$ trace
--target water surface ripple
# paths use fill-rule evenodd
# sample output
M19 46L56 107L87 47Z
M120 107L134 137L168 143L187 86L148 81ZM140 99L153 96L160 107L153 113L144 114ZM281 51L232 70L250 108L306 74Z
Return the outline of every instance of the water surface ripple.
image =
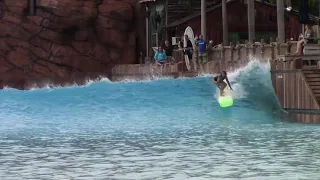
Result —
M266 179L286 180L303 179L318 179L320 175L319 149L320 127L316 125L305 125L288 122L278 116L279 106L274 95L267 66L257 63L230 75L235 91L235 105L231 108L220 108L216 100L216 90L209 77L202 77L182 79L165 79L149 82L104 82L94 83L84 87L76 87L22 91L7 89L0 91L0 179L6 180L25 179L91 179L125 180L183 179L243 179L247 180Z

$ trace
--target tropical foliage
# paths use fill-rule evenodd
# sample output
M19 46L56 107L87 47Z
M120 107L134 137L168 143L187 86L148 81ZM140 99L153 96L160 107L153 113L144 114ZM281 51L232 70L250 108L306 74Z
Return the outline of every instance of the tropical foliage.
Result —
M310 13L310 14L314 15L319 16L319 0L307 0L309 1ZM292 6L292 8L298 10L299 8L299 4L301 0L291 0ZM268 3L276 4L276 0L265 0L265 2L270 2Z

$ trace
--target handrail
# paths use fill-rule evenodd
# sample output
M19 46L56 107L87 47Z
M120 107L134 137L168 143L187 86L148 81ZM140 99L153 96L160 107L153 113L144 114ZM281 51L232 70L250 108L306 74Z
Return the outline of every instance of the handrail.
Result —
M295 73L300 71L297 69L284 69L282 70L270 70L271 73Z
M320 110L314 109L305 109L289 108L284 108L284 110L290 113L301 114L307 114L320 115Z

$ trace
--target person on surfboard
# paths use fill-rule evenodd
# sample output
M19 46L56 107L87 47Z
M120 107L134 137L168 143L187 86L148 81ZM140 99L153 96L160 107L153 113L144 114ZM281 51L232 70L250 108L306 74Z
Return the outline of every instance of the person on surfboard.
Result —
M213 83L217 85L217 86L220 90L220 96L224 96L223 95L224 92L223 92L227 85L224 81L225 80L226 80L231 90L233 90L229 82L226 71L222 71L221 74L213 78Z

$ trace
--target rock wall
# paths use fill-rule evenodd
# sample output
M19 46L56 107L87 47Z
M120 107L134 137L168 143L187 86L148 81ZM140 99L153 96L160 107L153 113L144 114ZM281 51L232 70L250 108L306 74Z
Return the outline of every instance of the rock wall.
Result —
M0 0L0 30L0 88L7 86L20 89L25 89L33 85L41 86L49 83L63 85L67 83L82 83L89 78L96 78L101 75L108 76L111 68L114 64L120 64L135 63L137 59L137 45L137 39L142 38L137 25L144 18L139 16L139 7L136 0L36 0L36 16L30 16L28 2L28 0Z

